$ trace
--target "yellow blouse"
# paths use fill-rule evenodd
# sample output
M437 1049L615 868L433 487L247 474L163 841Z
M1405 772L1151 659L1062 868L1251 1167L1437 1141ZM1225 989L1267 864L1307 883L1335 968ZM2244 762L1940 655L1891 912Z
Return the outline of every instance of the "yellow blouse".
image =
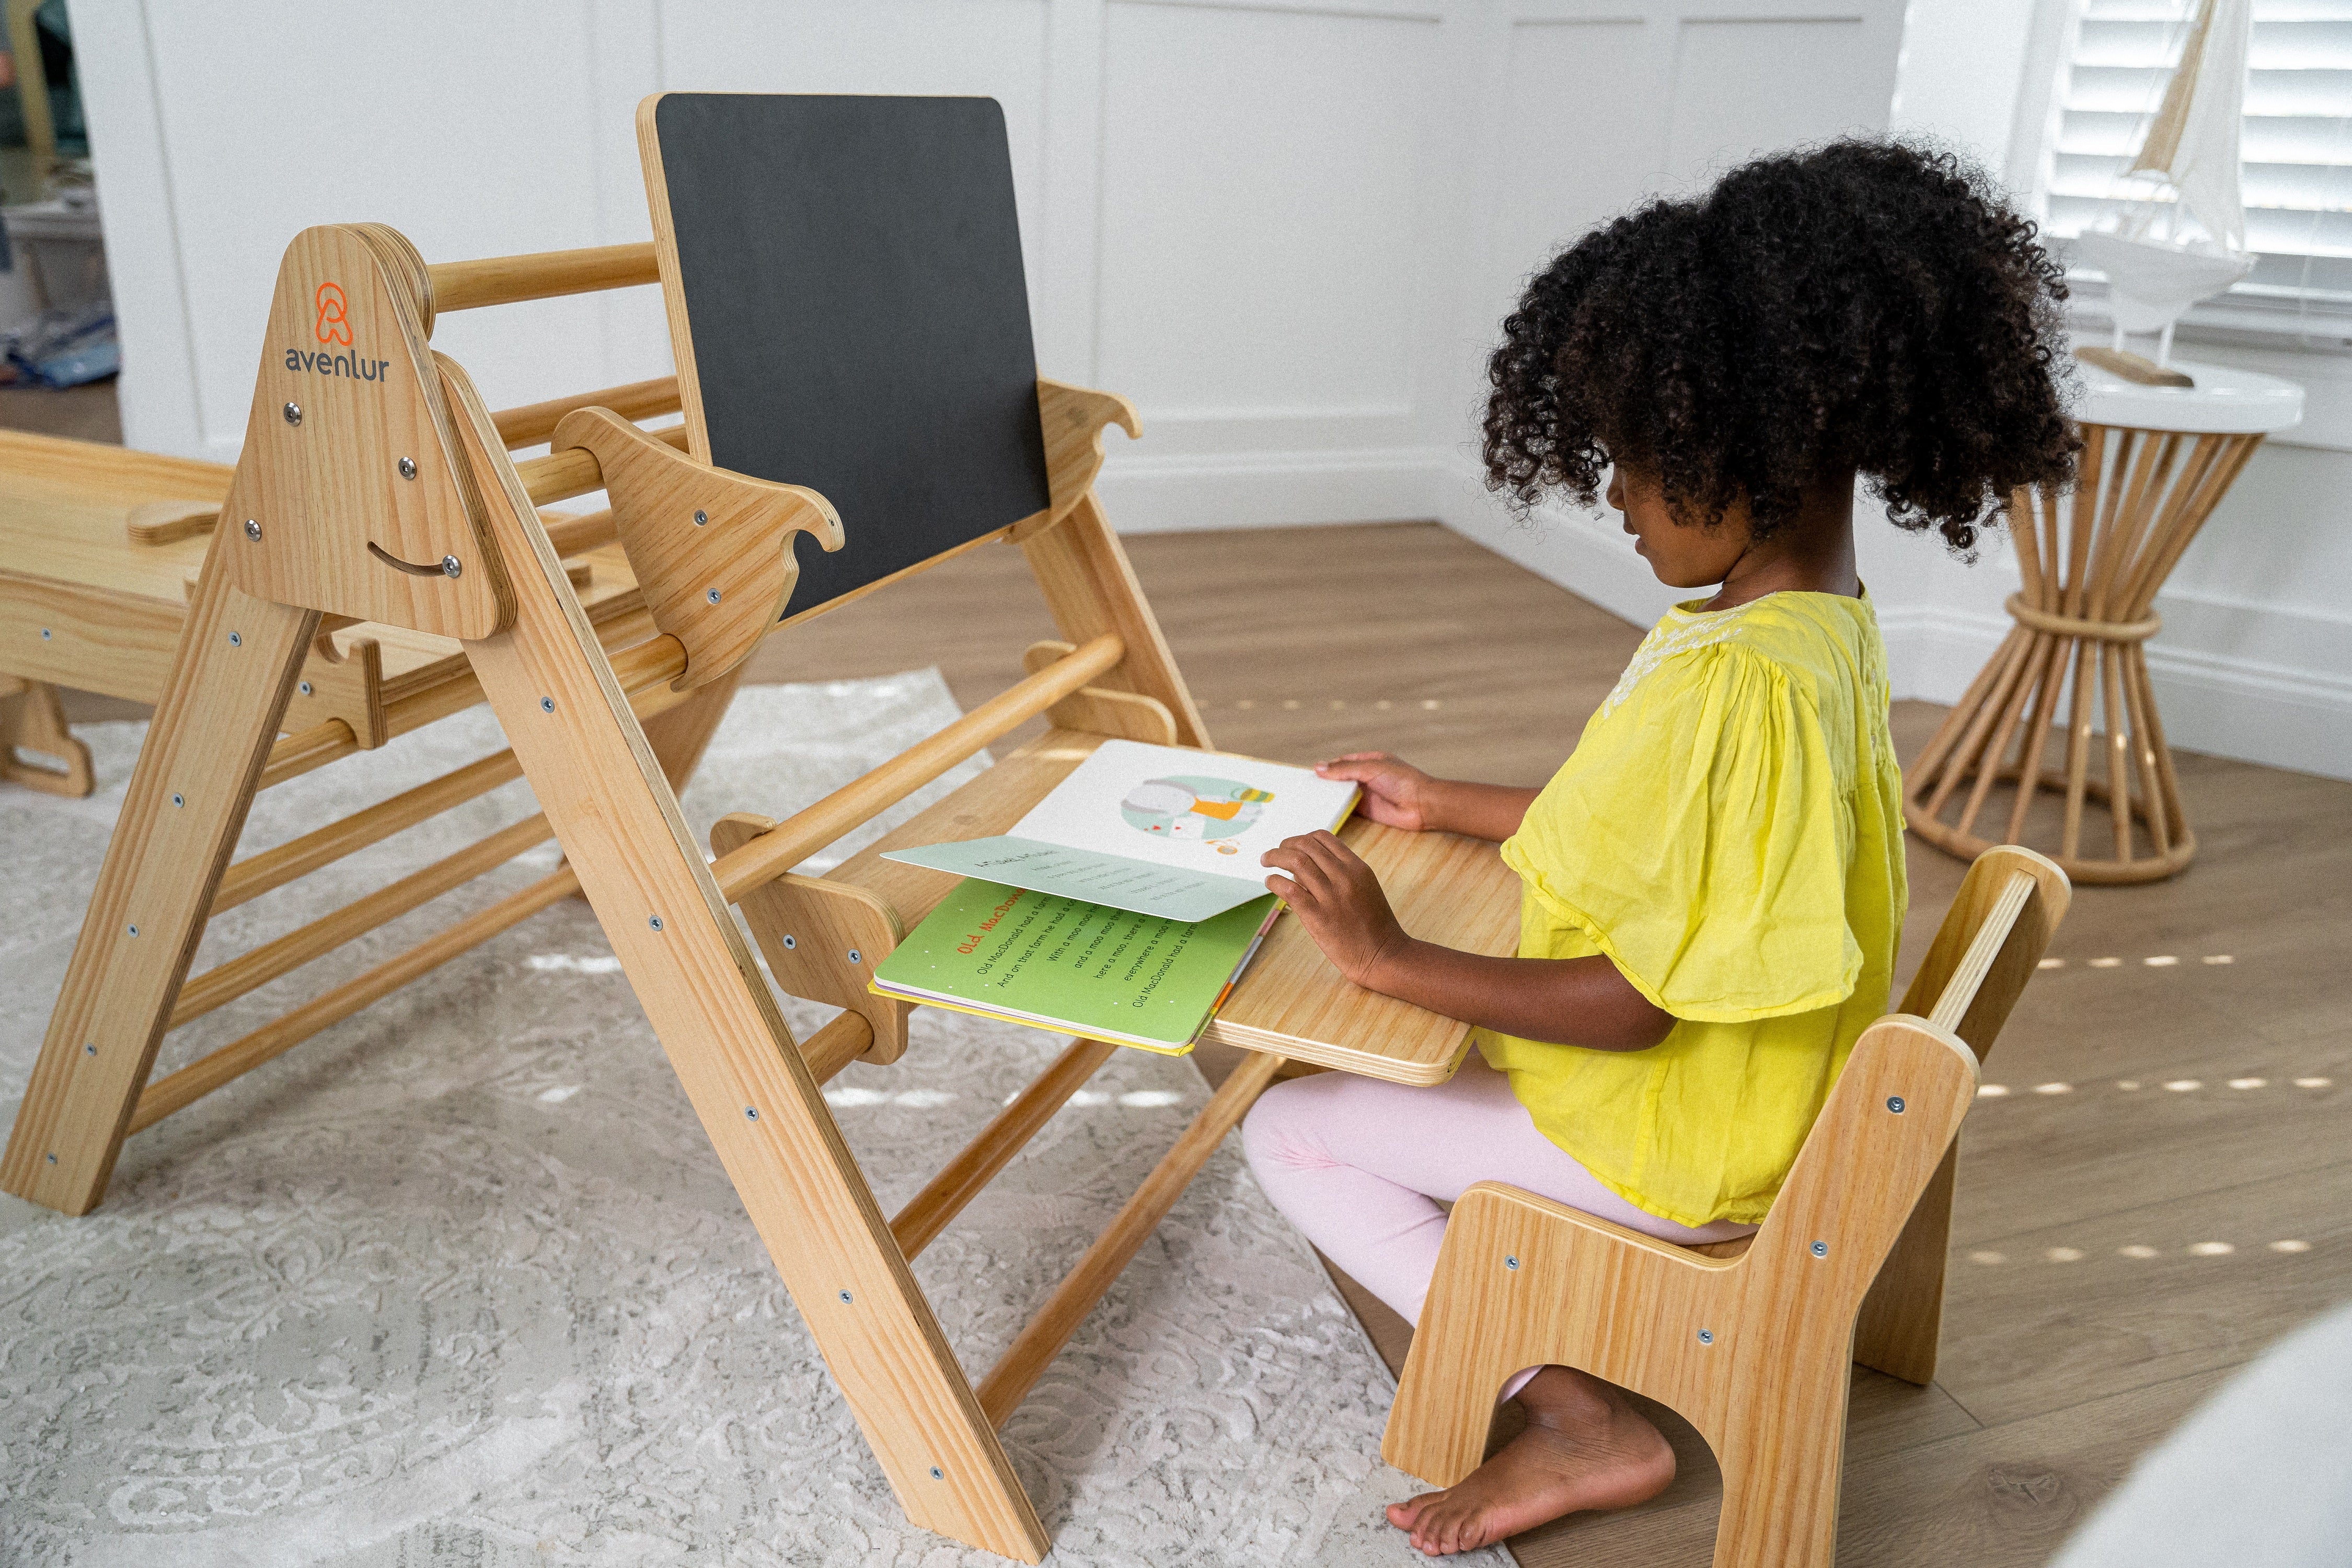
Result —
M1719 613L1678 605L1655 626L1502 854L1524 881L1520 956L1570 958L1603 952L1643 994L1678 1021L1658 1046L1623 1053L1478 1033L1476 1043L1546 1134L1632 1205L1682 1225L1761 1221L1860 1032L1885 1010L1906 900L1899 775L1887 723L1889 699L1884 647L1868 598L1783 591Z

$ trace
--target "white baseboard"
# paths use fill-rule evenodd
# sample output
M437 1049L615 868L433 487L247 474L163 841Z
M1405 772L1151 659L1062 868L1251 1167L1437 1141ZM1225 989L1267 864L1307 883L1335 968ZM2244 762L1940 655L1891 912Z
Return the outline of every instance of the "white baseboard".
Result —
M1175 457L1114 453L1097 483L1108 516L1119 532L1137 533L1403 521L1430 518L1435 511L1432 491L1440 455L1432 449L1390 448L1263 452Z
M2168 740L2174 747L2352 781L2352 679L2344 651L2352 641L2352 622L2286 607L2244 607L2188 595L2158 599L2168 629L2148 647L2149 668ZM1510 517L1461 459L1442 458L1434 489L1440 520L1455 531L1639 626L1649 626L1678 595L1657 583L1614 527L1566 508L1544 508L1525 523ZM1958 699L2010 628L2008 616L1915 603L1881 594L1879 616L1894 696L1949 703ZM2198 633L2245 642L2255 616L2263 650L2295 649L2312 661L2294 665L2200 647Z

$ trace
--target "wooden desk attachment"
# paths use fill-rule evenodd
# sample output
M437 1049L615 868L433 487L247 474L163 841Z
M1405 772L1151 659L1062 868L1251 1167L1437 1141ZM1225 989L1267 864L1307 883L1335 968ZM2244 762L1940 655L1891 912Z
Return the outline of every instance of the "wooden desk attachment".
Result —
M1460 1058L1465 1028L1348 987L1290 923L1278 929L1217 1035L1258 1053L1230 1077L985 1378L967 1378L908 1265L1111 1054L1080 1040L888 1220L820 1091L853 1058L888 1063L907 1049L904 1008L864 991L873 968L953 879L879 858L885 846L1000 831L1111 734L1206 748L1207 732L1093 489L1107 426L1139 427L1126 400L1036 377L1002 114L992 100L666 95L638 110L655 244L429 268L396 234L370 226L306 231L286 253L233 505L209 537L150 547L205 555L129 796L0 1172L0 1187L71 1214L100 1202L122 1139L575 889L585 893L727 1172L910 1521L964 1542L1034 1563L1049 1542L996 1431L1288 1056L1430 1083ZM1029 649L1024 680L785 822L739 815L718 825L709 862L688 838L673 790L760 637L989 542L1019 544L1066 640ZM513 749L261 855L228 861L256 788L359 747L360 728L276 739L328 616L369 616L388 732L415 712L486 698ZM658 271L678 376L491 415L458 363L429 349L436 292L443 310L649 281ZM186 1069L147 1082L163 1031L551 833L567 868ZM520 773L544 814L194 981L184 972L207 916ZM1409 929L1460 946L1510 951L1517 888L1490 846L1356 826L1348 834L1382 870ZM1041 713L1055 727L822 879L793 874L808 857ZM562 559L616 541L641 595L602 625ZM728 907L733 903L784 987L845 1010L806 1041L795 1041ZM409 647L455 658L430 691L384 697ZM317 392L321 327L377 377ZM603 486L611 512L551 521L536 508ZM646 434L628 422L677 406L685 425ZM177 472L139 500L177 500L193 481ZM509 447L551 437L549 456L517 465Z

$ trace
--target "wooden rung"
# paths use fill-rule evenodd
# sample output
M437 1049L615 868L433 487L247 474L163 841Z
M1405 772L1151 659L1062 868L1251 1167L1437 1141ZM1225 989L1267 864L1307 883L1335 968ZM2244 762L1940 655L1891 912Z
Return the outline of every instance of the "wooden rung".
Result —
M1079 689L1122 660L1125 644L1117 633L1098 636L892 759L718 859L710 867L724 896L731 902L781 874Z
M903 1255L910 1260L920 1253L1044 1126L1118 1048L1113 1044L1076 1038L1063 1055L1006 1106L968 1146L952 1159L890 1223Z
M566 868L446 928L412 950L332 989L248 1035L149 1085L140 1093L127 1131L138 1132L485 941L579 890L577 875Z
M300 928L189 979L183 986L166 1027L179 1027L470 880L553 836L543 812L536 814Z
M493 413L493 426L509 449L546 442L565 416L583 407L604 407L627 420L635 421L677 412L683 406L677 379L675 375L592 391Z
M570 447L513 466L533 506L544 506L604 488L602 469L595 457L583 447ZM689 439L686 426L680 425L645 433L653 439L681 451L688 450Z
M847 1009L802 1043L802 1052L814 1079L821 1085L831 1079L870 1047L874 1035L870 1024L862 1013Z
M348 724L339 719L331 719L312 728L283 736L274 744L257 784L257 790L269 788L361 750L356 734Z
M1232 1074L1070 1272L977 1389L977 1398L991 1426L1001 1426L1204 1163L1284 1064L1281 1057L1255 1053Z
M636 243L428 265L434 314L525 300L557 297L657 282L660 277L653 243Z
M210 915L217 915L520 776L520 764L510 749L485 758L275 847L237 862L226 868L211 905Z
M665 633L610 655L611 667L641 719L682 699L667 688L686 669L686 647L675 637ZM341 720L330 720L310 730L281 738L274 746L257 786L265 790L362 750L355 735ZM470 672L439 685L422 696L431 706L430 717L438 717L467 708L482 700L478 683ZM394 720L389 725L395 735L414 727L421 719L404 723Z
M551 545L560 558L568 559L601 547L617 539L617 525L610 507L590 513L572 515L550 513L541 517Z
M1928 1021L1945 1031L1957 1030L2002 947L2007 942L2038 883L2031 874L2021 869L2013 874L1946 983Z

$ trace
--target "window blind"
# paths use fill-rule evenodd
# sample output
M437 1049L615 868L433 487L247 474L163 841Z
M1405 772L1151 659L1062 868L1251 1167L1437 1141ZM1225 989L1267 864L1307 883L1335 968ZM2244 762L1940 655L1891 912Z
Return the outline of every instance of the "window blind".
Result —
M2254 0L2242 147L2247 247L2259 258L2248 276L2227 293L2191 309L2182 325L2352 342L2352 0ZM2146 175L2126 183L2122 176L2154 116L2187 35L2194 0L2085 0L2060 96L2057 133L2049 176L2047 233L2063 238L2105 224L2129 201L2154 188ZM2087 315L2102 315L2103 283L2080 289Z

